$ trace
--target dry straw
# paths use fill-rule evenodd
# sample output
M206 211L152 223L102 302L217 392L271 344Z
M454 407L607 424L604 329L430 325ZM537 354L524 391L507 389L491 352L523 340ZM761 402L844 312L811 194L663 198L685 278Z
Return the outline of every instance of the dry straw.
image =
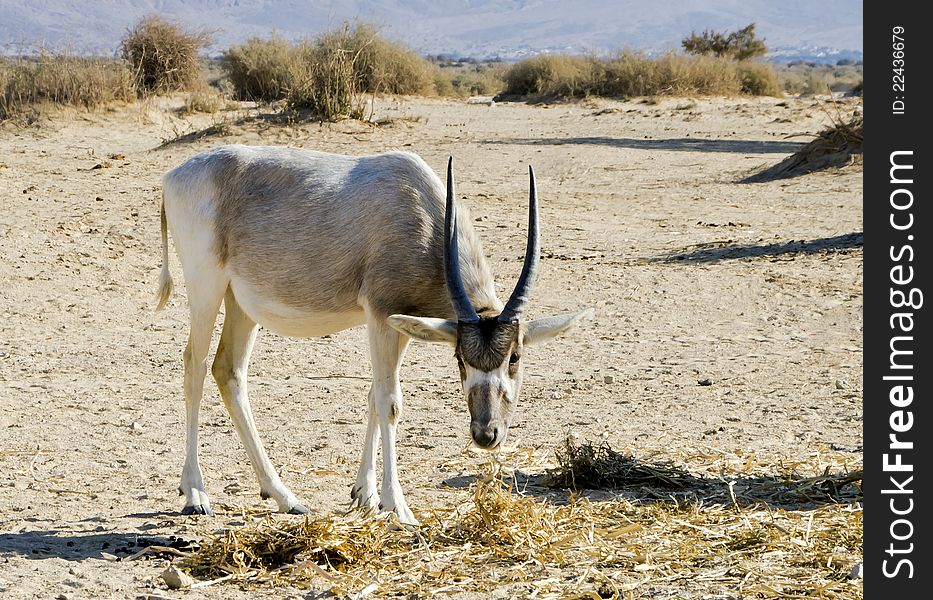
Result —
M831 125L818 133L813 140L804 145L801 149L779 163L747 178L744 182L760 182L791 177L825 169L843 167L859 161L863 151L863 115L856 111L851 117L845 118L840 115L830 115Z
M848 578L852 566L861 561L862 523L860 473L851 471L843 453L825 453L800 462L776 461L780 474L767 474L761 457L733 456L733 464L744 464L747 471L706 477L692 474L669 463L652 464L602 446L566 444L558 454L560 463L550 479L556 485L573 471L572 480L579 486L596 465L610 473L615 490L608 499L598 500L543 487L518 490L492 465L474 482L468 498L460 506L443 506L419 515L424 524L419 528L399 528L392 520L355 511L345 515L320 515L297 519L282 516L248 517L246 525L211 536L195 551L175 562L201 580L196 587L232 581L244 587L282 585L329 590L337 595L430 595L503 590L520 597L555 598L591 598L718 594L764 598L787 597L861 598L861 581ZM818 474L805 476L797 474L817 466Z

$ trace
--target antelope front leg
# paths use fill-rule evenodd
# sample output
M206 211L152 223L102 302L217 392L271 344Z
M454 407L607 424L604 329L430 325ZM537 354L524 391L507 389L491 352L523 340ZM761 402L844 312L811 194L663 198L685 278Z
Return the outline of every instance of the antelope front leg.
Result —
M368 318L369 337L373 367L373 380L372 395L375 406L376 421L382 440L383 462L383 477L379 503L381 509L395 512L400 523L418 525L417 520L406 503L398 477L396 444L397 426L402 407L402 397L399 380L399 366L410 339L388 326L383 318L378 319ZM369 454L376 453L374 447Z

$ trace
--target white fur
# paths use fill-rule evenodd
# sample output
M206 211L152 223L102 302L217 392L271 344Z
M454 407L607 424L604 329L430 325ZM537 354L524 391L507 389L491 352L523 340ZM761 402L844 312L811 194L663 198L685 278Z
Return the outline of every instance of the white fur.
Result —
M227 409L258 478L262 495L274 499L281 511L307 511L278 476L259 438L246 392L248 362L260 324L283 335L306 337L323 335L365 323L368 330L373 376L363 454L352 496L359 505L394 511L402 523L418 523L404 499L399 481L396 448L397 426L403 405L398 370L410 338L456 344L457 321L390 314L399 306L417 306L422 311L448 318L453 312L436 257L443 255L443 185L421 158L404 152L364 157L349 157L295 149L225 146L198 154L164 177L163 265L160 274L159 309L171 294L165 225L170 232L184 273L192 325L185 354L186 454L180 485L188 512L211 513L199 462L198 419L212 331L222 301L226 308L223 331L212 371ZM458 236L462 279L473 303L501 310L490 271L467 216ZM479 382L489 382L506 391L513 401L518 387L507 375L507 364L488 374L469 369L465 390ZM540 323L533 337L544 339L566 329L575 318ZM236 257L222 260L219 239L236 241L248 257L238 265ZM299 282L297 292L281 282L304 271L304 264L313 266L315 275ZM235 203L241 197L271 204L227 206L217 198L229 198L232 188ZM231 219L243 236L218 235L217 224L230 225ZM383 456L382 491L377 490L376 459L381 444ZM276 259L256 262L266 249ZM271 218L265 215L270 206L279 211ZM358 297L345 295L358 285ZM254 209L249 218L236 211ZM279 231L294 232L283 238Z

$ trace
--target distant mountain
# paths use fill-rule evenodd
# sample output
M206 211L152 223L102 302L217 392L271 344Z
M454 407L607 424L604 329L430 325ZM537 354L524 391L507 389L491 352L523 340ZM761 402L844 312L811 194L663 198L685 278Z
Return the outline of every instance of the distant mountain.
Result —
M126 29L146 14L157 13L179 20L188 27L214 30L213 54L251 36L268 36L272 31L290 39L307 38L356 18L376 24L387 37L402 40L421 53L512 59L541 52L610 53L627 48L656 52L680 47L680 40L693 31L737 29L753 21L769 47L786 49L817 48L823 53L843 50L860 55L862 48L862 1L852 0L651 0L574 0L313 0L100 0L81 2L62 0L0 0L0 52L11 54L43 47L56 50L69 49L79 53L114 54Z

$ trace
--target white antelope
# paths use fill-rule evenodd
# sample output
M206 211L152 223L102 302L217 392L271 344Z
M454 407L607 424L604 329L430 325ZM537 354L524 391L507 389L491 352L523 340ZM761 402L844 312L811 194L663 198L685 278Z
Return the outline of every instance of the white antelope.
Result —
M540 250L534 172L530 169L529 231L523 269L509 301L503 306L495 294L493 278L469 219L457 220L451 166L449 162L446 195L441 181L419 156L401 151L356 158L299 149L232 145L215 148L192 157L164 177L161 229L163 250L158 309L164 308L172 291L167 234L170 230L184 273L190 312L190 334L184 355L187 443L179 491L186 497L183 514L212 514L198 459L198 417L213 326L222 301L226 307L223 328L212 371L227 409L260 482L261 497L274 499L282 512L303 513L308 511L281 481L258 436L247 396L247 367L259 324L282 335L301 337L321 336L366 323L368 330L373 376L361 465L351 495L356 504L395 512L401 523L417 524L399 484L396 451L397 424L403 404L398 371L410 338L453 345L471 421L470 434L477 446L493 449L505 439L520 388L524 347L557 336L589 311L529 321L521 320L536 274ZM377 490L375 461L381 435L384 464L381 492Z

